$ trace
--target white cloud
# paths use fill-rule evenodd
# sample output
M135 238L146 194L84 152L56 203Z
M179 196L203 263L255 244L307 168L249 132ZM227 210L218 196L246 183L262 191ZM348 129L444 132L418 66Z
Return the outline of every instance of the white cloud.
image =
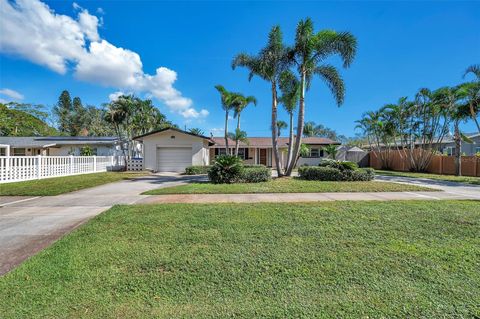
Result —
M154 75L144 73L141 58L137 53L125 48L117 47L99 36L98 29L102 23L101 19L93 15L76 3L72 6L78 13L76 19L65 15L57 14L46 5L38 0L15 0L17 1L0 0L0 28L2 32L0 39L0 51L20 56L34 63L43 65L60 74L66 74L69 65L73 66L74 76L80 80L98 84L108 87L140 93L145 93L160 100L173 112L188 118L200 118L208 116L208 111L204 109L198 111L193 108L193 101L172 86L177 79L177 73L165 67L158 67ZM99 8L96 12L103 13Z
M4 89L0 89L0 95L6 96L12 100L23 100L24 98L24 96L20 93L14 90L6 88L2 88ZM7 101L4 99L2 99L2 103L4 103Z
M109 99L110 101L114 101L118 99L120 96L125 95L125 93L121 91L119 91L109 94Z
M209 130L212 135L215 136L223 136L225 131L224 128L213 128Z

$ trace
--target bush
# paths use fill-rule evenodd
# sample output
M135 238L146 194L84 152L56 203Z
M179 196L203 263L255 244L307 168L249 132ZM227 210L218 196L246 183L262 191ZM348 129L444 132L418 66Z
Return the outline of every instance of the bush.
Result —
M272 174L270 169L262 165L254 165L256 166L248 165L250 166L245 166L241 176L241 182L248 183L252 183L265 182L270 180L271 178L271 174Z
M308 180L333 181L368 181L373 180L375 175L374 170L370 168L364 169L343 169L325 166L320 167L300 167L298 171L300 178Z
M340 164L344 170L357 170L358 168L358 164L354 162L348 161L341 161Z
M214 163L208 171L209 180L213 183L217 184L226 183L232 183L240 181L242 174L244 170L243 164L241 159L236 156L230 155L222 155L217 157Z
M339 161L331 159L322 159L319 164L318 166L323 167L329 167L338 169L342 171L347 170L354 170L358 169L358 165L356 163L349 161Z
M204 174L208 174L208 172L211 167L212 166L190 166L185 169L185 174L188 175L195 175Z

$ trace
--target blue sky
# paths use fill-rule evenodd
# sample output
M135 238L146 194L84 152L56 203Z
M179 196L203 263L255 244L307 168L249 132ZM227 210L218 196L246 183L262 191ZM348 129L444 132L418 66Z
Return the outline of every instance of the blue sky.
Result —
M365 2L185 2L127 1L44 1L45 5L33 0L18 0L15 18L5 9L13 3L1 0L2 20L0 38L3 42L0 53L0 89L14 90L23 96L23 101L53 106L63 88L69 90L73 96L80 96L85 104L99 105L109 101L109 95L118 91L135 93L140 96L152 95L155 103L169 118L182 127L200 127L207 133L221 134L223 119L219 97L213 85L222 84L228 89L256 96L259 102L257 106L248 108L242 117L242 127L251 136L268 136L270 119L270 95L268 83L256 78L248 82L246 70L232 70L230 64L232 57L239 52L255 53L265 44L268 31L275 24L281 25L286 43L292 43L296 23L302 18L311 17L317 29L347 30L358 38L358 54L351 68L342 71L347 89L345 104L338 109L325 85L316 78L307 96L306 119L323 124L349 136L354 136L354 121L360 118L362 113L395 101L402 96L413 96L420 87L434 88L461 83L464 68L480 61L480 2ZM51 27L43 36L28 30L29 24L33 24L36 31L43 21L36 19L39 8L49 6L51 16L58 20L63 15L71 17L73 23L80 21L79 14L86 13L79 27L70 23ZM103 63L92 52L91 43L105 41L97 47L100 52L112 52L129 61L128 65L109 63L111 55L102 55ZM59 31L58 40L80 32L85 39L83 44L65 42L64 47L55 40ZM47 42L47 54L42 54L37 46ZM156 79L149 78L159 67L164 67ZM474 131L473 123L464 124L464 131ZM51 51L59 55L60 62L51 60ZM24 18L27 27L14 28ZM8 92L2 91L2 100L10 100ZM286 120L286 114L282 111L279 116ZM329 61L339 66L338 59ZM131 80L129 72L137 74Z

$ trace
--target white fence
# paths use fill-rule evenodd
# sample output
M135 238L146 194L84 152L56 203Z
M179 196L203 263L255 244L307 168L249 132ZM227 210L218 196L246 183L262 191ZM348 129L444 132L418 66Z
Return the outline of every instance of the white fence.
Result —
M102 172L121 169L125 165L124 158L119 156L0 156L0 183L4 183L40 179L63 176L85 174L89 173Z

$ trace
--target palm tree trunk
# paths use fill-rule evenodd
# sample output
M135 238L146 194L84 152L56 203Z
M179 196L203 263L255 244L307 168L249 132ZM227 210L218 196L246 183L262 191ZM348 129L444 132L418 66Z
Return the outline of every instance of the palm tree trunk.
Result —
M295 139L295 143L294 150L292 156L292 160L286 174L288 176L290 176L293 170L299 156L300 148L301 142L302 144L302 139L304 124L305 97L305 91L306 77L304 69L302 67L301 87L298 118L297 127L297 135Z
M237 115L237 123L236 138L237 136L235 143L235 155L238 156L239 149L239 145L238 134L240 131L240 111Z
M472 120L474 121L477 127L478 132L480 133L480 125L476 117L476 113L473 107L472 103L469 103L469 107Z
M455 175L457 176L461 176L461 143L462 139L459 128L459 120L456 120L455 123L454 135L455 145Z
M224 134L226 149L225 147L226 153L228 155L230 154L229 150L228 137L228 111L226 111L225 116L225 134Z
M284 169L288 170L288 166L289 167L292 160L293 139L293 131L294 133L293 124L293 112L289 114L289 136L288 155L287 159L286 168Z
M275 161L277 172L278 177L284 176L283 175L283 174L280 163L277 142L278 138L277 129L277 93L276 82L272 81L272 116L271 120L272 134L272 143Z

